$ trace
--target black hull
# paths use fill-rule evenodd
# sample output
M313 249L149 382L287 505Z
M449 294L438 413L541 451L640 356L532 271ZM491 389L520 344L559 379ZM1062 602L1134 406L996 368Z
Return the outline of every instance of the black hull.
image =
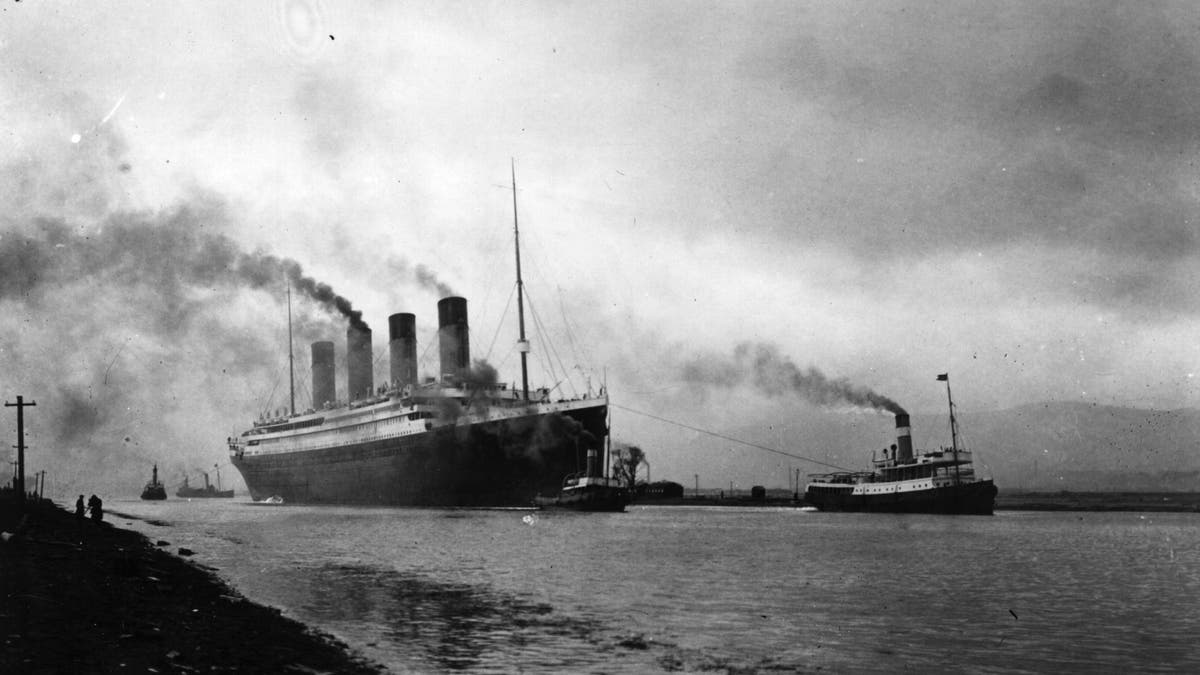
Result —
M168 498L164 487L160 485L156 486L147 486L141 495L141 500L164 500Z
M582 470L587 447L599 447L606 433L606 404L558 413L548 413L467 425L444 427L422 434L302 452L234 456L231 461L241 473L255 502L274 496L282 497L285 504L344 504L481 507L530 506L535 495L558 492L564 475Z
M823 511L898 513L919 513L961 515L993 515L997 489L991 479L962 485L923 490L872 495L853 495L851 489L809 488L805 494L805 502Z
M234 498L234 490L229 490L223 491L213 490L207 491L202 489L186 490L182 490L177 491L176 496L180 498Z
M628 491L623 488L596 486L579 490L564 491L556 497L537 497L534 502L539 507L543 509L556 509L589 512L624 512L627 505L630 501Z

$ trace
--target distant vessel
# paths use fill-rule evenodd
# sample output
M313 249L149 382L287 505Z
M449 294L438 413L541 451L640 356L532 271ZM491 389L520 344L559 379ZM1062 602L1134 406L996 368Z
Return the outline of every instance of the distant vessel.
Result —
M977 479L972 466L972 453L959 447L960 438L954 404L950 392L948 374L942 374L936 379L946 382L950 413L951 447L914 456L908 414L902 413L895 415L898 439L890 454L885 450L883 460L872 460L872 470L863 472L844 472L810 475L804 498L805 502L823 511L858 511L992 515L997 489L991 479Z
M417 382L416 316L405 312L389 316L390 382L374 387L371 331L364 323L352 321L347 333L347 399L338 402L335 390L333 342L312 343L312 409L296 414L294 392L290 407L260 419L249 429L227 440L231 461L241 473L255 501L278 495L289 504L340 503L428 506L528 506L536 494L559 490L565 474L580 470L585 450L602 447L608 434L607 415L608 399L604 388L574 396L552 395L553 388L529 390L527 364L530 343L526 338L514 172L513 185L514 233L521 388L498 382L492 366L471 363L466 298L451 296L438 301L439 376Z
M581 474L570 474L564 479L562 487L557 495L546 497L540 495L534 499L534 504L542 508L552 508L599 512L623 512L630 499L629 491L616 480L601 475L597 450L588 450L588 464L587 471Z
M218 479L218 486L216 487L210 484L207 472L203 472L204 480L205 484L204 488L194 488L189 486L188 479L185 475L183 485L176 491L176 496L182 498L230 498L234 497L234 490L221 490L219 486L219 471L217 475Z
M146 484L141 495L141 499L146 500L163 500L167 499L167 494L164 485L159 482L157 475L157 464L153 466L152 480Z

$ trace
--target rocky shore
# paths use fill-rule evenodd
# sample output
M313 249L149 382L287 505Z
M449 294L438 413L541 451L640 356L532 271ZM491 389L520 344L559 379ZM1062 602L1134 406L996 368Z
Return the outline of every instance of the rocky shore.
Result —
M0 673L381 673L383 669L352 653L344 643L281 615L278 610L248 602L206 568L182 558L166 541L150 542L141 534L102 523L77 521L74 515L46 500L27 507L23 516L9 498L0 503L0 531L5 532L0 548Z

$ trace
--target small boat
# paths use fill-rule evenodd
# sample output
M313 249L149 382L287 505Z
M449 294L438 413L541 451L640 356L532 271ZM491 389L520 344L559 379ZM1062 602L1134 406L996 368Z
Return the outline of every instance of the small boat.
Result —
M544 509L550 508L597 512L623 512L630 501L629 491L616 480L600 475L597 451L591 448L588 452L588 470L583 474L570 474L564 479L562 487L558 495L550 497L537 496L534 500L535 505Z
M266 505L271 506L284 504L284 499L278 495L273 495L258 501L251 501L250 503L254 505Z
M220 490L219 485L219 471L217 475L218 484L217 488L210 484L207 472L203 472L204 480L205 484L204 488L194 488L189 486L187 477L185 476L183 484L176 492L176 496L182 498L230 498L234 497L234 490Z
M167 499L167 494L164 485L158 480L157 473L157 464L153 466L152 481L146 484L141 495L141 499L146 500L163 500Z

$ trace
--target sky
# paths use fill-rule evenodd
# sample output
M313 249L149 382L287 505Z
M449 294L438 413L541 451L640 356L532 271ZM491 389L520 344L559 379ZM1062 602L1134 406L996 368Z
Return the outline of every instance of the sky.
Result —
M766 355L771 370L883 398L917 414L938 414L946 404L938 373L949 373L959 407L982 412L1053 400L1168 410L1200 407L1199 285L1200 17L1187 2L697 2L345 3L281 0L261 3L204 2L8 3L0 10L0 304L0 377L6 401L26 396L32 469L45 465L70 489L100 472L128 482L161 461L170 479L226 461L222 443L265 409L286 406L286 275L309 284L294 302L300 398L309 341L331 338L343 352L346 308L375 329L377 381L386 379L386 318L395 311L416 313L423 372L435 370L436 299L452 292L469 299L473 354L516 382L511 178L515 170L524 270L534 338L533 379L571 393L608 383L615 440L641 445L662 477L756 480L744 454L651 415L815 457L823 450L801 442L805 421L824 414L886 441L892 421L869 406L825 400L757 378L746 354ZM788 475L793 462L775 457L769 465Z

